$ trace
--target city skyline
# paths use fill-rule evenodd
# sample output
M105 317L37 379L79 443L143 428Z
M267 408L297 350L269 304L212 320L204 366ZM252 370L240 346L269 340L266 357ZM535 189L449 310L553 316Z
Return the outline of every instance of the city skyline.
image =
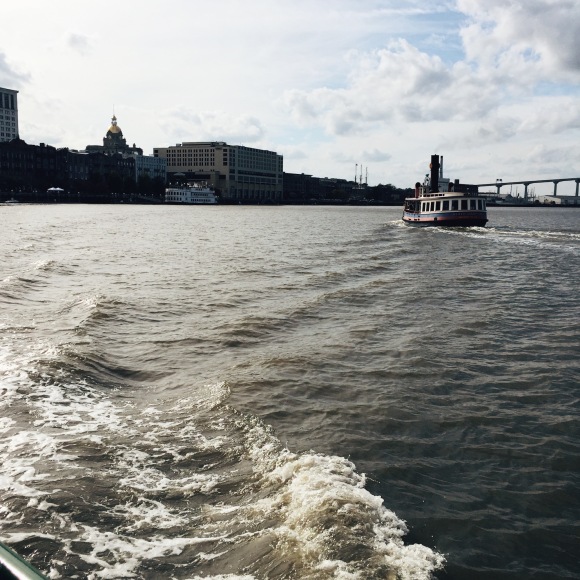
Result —
M215 140L274 151L284 156L284 171L353 180L356 164L368 172L370 185L391 183L405 189L425 173L425 161L433 152L444 156L447 176L471 183L574 176L579 173L580 147L580 5L567 0L537 0L523 4L514 0L465 0L433 2L405 1L338 0L318 3L254 0L244 3L226 0L218 5L179 1L167 7L149 1L90 5L63 0L50 4L31 0L5 6L0 30L0 86L18 90L20 136L27 142L79 149L102 138L114 113L127 140L149 155L156 149L185 141Z

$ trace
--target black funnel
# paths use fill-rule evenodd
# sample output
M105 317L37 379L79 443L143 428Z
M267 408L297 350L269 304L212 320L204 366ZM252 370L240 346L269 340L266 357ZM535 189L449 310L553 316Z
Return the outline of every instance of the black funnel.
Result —
M431 192L438 192L439 188L439 169L440 171L439 156L437 155L432 155L431 158L430 171L431 169L430 182L430 188Z

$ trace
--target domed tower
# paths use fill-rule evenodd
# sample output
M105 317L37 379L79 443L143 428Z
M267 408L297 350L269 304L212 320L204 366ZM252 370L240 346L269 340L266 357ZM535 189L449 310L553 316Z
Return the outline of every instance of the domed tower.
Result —
M111 124L103 140L103 146L107 152L118 152L125 153L129 149L121 129L118 125L116 116L113 115Z
M114 114L111 120L111 124L108 129L106 135L103 139L103 145L86 145L86 151L90 153L100 152L109 155L120 153L125 157L135 155L143 155L143 150L135 146L134 143L132 147L128 146L121 129L118 125L116 116Z

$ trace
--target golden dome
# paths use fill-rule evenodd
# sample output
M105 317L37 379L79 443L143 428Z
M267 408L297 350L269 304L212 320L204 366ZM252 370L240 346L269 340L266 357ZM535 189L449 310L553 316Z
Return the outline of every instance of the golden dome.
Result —
M112 119L112 123L108 130L108 132L113 133L122 133L121 129L120 128L117 124L117 121L116 116L113 116Z

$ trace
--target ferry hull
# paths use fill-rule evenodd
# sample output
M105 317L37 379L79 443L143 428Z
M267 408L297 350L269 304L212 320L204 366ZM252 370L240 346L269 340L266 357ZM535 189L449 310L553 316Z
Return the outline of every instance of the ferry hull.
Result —
M455 212L451 215L447 214L424 214L404 212L403 221L409 225L422 226L457 227L484 227L488 221L486 212Z

